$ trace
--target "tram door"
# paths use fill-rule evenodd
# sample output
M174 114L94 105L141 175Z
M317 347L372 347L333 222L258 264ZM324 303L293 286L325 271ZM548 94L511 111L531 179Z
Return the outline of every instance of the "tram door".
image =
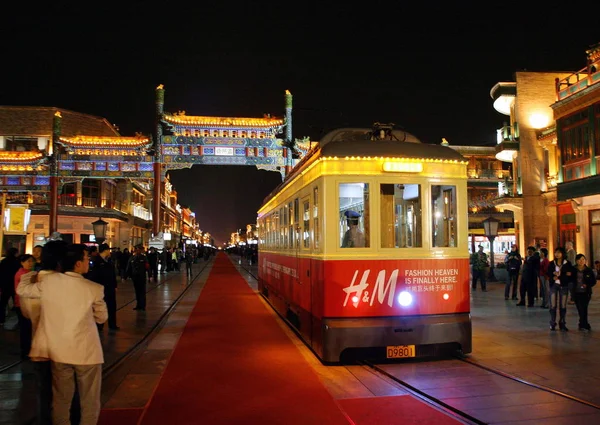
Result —
M312 287L311 282L311 264L312 240L310 197L307 196L301 199L299 207L300 220L298 223L298 229L300 230L299 247L296 258L296 285L294 288L294 299L297 305L301 307L298 312L300 319L300 325L299 330L306 340L311 341L311 330L312 326L311 319L311 315L306 312L310 310L310 304Z

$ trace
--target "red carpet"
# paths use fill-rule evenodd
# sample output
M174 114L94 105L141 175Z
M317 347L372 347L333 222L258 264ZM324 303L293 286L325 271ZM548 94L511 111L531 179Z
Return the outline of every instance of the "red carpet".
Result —
M164 424L249 425L258 424L313 425L345 425L352 424L338 406L304 358L278 325L274 318L240 275L225 254L219 254L215 260L211 273L140 423L144 425Z
M338 400L341 406L354 421L355 425L458 425L462 423L452 418L423 402L409 395L395 396L366 398L346 399Z
M136 424L141 416L143 412L143 408L130 408L128 409L102 409L98 423L98 425L132 424Z

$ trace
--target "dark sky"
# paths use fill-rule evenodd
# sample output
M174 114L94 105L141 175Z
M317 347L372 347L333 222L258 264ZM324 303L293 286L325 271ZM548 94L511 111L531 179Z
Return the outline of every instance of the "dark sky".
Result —
M59 1L36 5L27 2L4 10L0 34L2 53L0 104L54 106L101 116L119 126L122 136L153 132L155 86L165 84L165 111L185 110L188 115L261 117L264 112L280 117L284 111L284 90L289 89L294 94L293 135L318 140L329 129L344 125L367 126L376 121L393 122L428 143L439 143L443 136L456 145L491 145L505 118L493 109L489 92L496 82L511 80L515 71L575 71L585 67L585 49L600 41L597 19L599 7L585 4L586 12L574 14L567 2L560 7L529 7L527 2L491 2L474 6L469 2L413 2L424 6L402 6L400 2L332 3L326 6L306 1L301 8L293 8L293 2L247 2L243 7L234 2L165 2L153 7L151 2L94 2L92 6L75 6ZM196 211L201 227L215 235L217 242L224 242L234 230L255 221L257 209L263 199L280 181L279 174L246 167L198 167L171 173L181 203Z

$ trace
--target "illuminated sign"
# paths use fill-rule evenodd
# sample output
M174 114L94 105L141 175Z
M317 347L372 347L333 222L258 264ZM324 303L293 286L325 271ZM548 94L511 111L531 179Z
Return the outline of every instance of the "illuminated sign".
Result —
M21 205L11 204L6 206L4 213L4 229L6 233L17 234L26 234L31 214L30 210L26 204Z
M215 147L215 155L226 156L233 156L234 154L233 148L229 147Z
M388 172L399 172L418 173L423 171L423 164L419 162L383 162L383 171Z

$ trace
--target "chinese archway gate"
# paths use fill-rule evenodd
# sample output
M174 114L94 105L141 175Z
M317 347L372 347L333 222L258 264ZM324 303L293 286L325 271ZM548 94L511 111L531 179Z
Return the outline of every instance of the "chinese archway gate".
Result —
M156 89L156 129L154 151L154 179L153 212L160 211L161 192L165 176L169 170L188 168L196 164L203 165L251 165L263 170L278 171L284 179L293 166L305 155L309 148L309 141L292 140L292 94L287 90L285 94L285 118L277 118L266 116L259 118L239 118L196 116L187 116L185 112L167 113L164 109L164 87L160 84ZM157 235L161 230L160 214L153 214L153 234ZM276 137L285 130L285 139Z

